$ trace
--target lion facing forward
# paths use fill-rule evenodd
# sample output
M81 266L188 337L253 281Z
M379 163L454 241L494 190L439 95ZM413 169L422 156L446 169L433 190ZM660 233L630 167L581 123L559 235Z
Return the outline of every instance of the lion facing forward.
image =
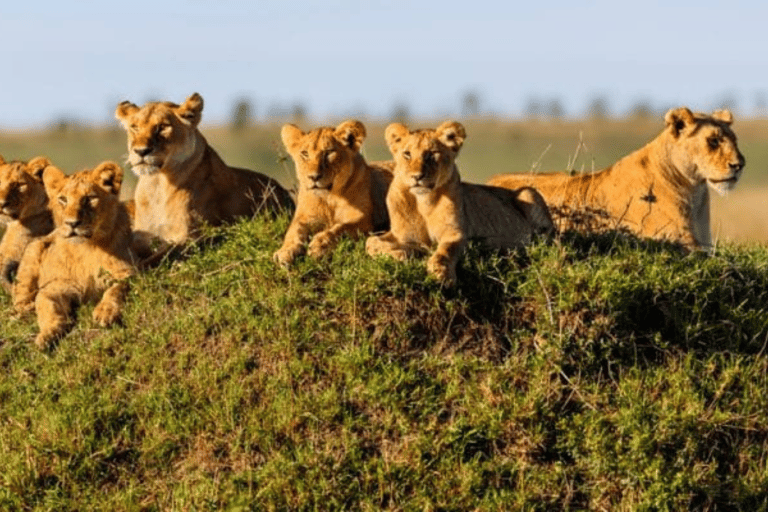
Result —
M50 233L53 228L53 222L42 178L43 169L51 163L46 157L36 157L26 162L4 162L0 156L0 222L5 223L5 231L0 242L0 284L10 294L15 274L25 249L32 240Z
M386 254L402 260L417 252L425 252L436 246L427 263L428 271L448 286L456 280L456 265L467 241L475 238L491 248L506 249L519 248L529 243L535 234L552 231L553 225L548 210L542 198L533 188L523 188L514 191L488 186L462 183L455 161L466 136L464 127L459 122L449 121L434 129L410 131L404 124L396 123L387 126L385 138L395 162L395 174L386 199L391 222L391 230L385 234L368 238L366 248L370 255Z
M642 148L623 158L608 168L592 174L572 175L564 173L540 174L504 174L493 177L488 184L509 188L533 186L543 195L556 218L559 230L601 231L607 229L623 229L640 236L677 242L690 249L711 247L710 216L708 187L722 194L733 188L741 175L745 161L737 146L736 136L731 128L732 116L729 111L718 111L711 115L695 114L683 107L668 111L665 117L666 127L657 137Z
M320 257L331 251L336 244L339 237L345 234L354 238L364 234L389 229L389 220L385 202L386 193L392 179L391 162L367 164L359 151L366 134L365 126L358 121L350 120L339 124L336 128L322 127L305 133L293 124L284 125L281 132L282 141L294 161L299 184L296 212L288 229L282 246L274 255L274 260L284 266L290 265L305 249L305 244L311 238L307 253L313 257Z
M123 176L122 170L116 163L104 162L92 170L84 170L67 177L55 166L46 166L43 176L45 188L50 200L55 228L50 234L32 242L24 253L14 290L14 306L19 313L35 309L40 330L35 342L38 347L45 348L66 333L72 323L76 304L99 301L93 311L93 319L101 325L106 326L118 320L127 290L125 279L134 274L134 259L131 249L131 233L129 216L125 206L118 198Z
M201 224L219 225L231 222L240 217L248 217L264 209L274 212L293 210L293 201L289 194L277 181L259 173L227 166L198 130L203 108L203 98L196 92L180 105L169 102L150 102L141 107L127 101L121 102L116 109L116 117L127 131L129 152L128 161L138 178L135 190L135 248L142 258L151 255L153 241L158 240L168 247L183 244L193 237Z

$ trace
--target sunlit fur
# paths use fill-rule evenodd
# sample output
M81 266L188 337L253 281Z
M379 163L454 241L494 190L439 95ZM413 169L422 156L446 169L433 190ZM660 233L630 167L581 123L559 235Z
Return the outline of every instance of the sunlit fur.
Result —
M128 142L128 161L138 178L135 190L135 249L144 257L152 255L154 242L158 241L166 246L182 244L192 238L203 221L213 226L231 222L240 217L249 217L264 209L274 212L293 209L293 202L288 192L276 181L262 174L227 166L209 144L197 128L202 117L203 99L196 92L180 105L169 102L150 102L141 107L125 100L117 106L116 115L127 132Z
M370 237L365 244L370 255L384 254L403 259L415 253L433 251L427 263L428 271L448 286L456 280L456 265L466 243L469 239L476 239L493 248L504 249L518 248L528 244L536 233L552 231L553 227L549 213L542 199L535 190L527 188L511 191L505 189L461 182L455 160L466 136L464 127L459 122L447 121L435 129L411 131L400 123L391 124L386 128L385 138L395 162L395 174L386 199L391 222L391 230L383 235Z
M731 128L732 116L729 111L718 111L710 115L693 113L684 107L668 111L665 117L666 127L657 137L642 148L623 158L608 168L593 174L572 175L565 173L539 174L526 173L497 175L488 184L510 188L533 186L541 192L550 207L559 230L601 231L607 229L623 229L640 236L679 242L689 249L710 247L711 241L708 187L722 194L732 189L741 176L745 161L737 146L736 136Z
M5 162L0 158L0 207L0 222L6 225L0 245L0 285L10 294L14 276L25 249L31 241L50 232L54 228L42 179L43 169L51 163L46 157L37 157L25 162Z
M386 193L392 178L392 162L376 162L368 165L359 151L366 135L365 126L358 121L348 120L335 127L323 127L304 133L296 125L286 124L281 130L282 141L295 164L299 185L296 211L286 234L283 245L274 255L275 261L286 266L291 264L297 256L303 253L309 240L308 254L313 257L323 256L334 248L340 236L345 235L355 238L361 235L389 229L389 221L385 201Z
M127 288L125 279L134 273L134 258L130 248L131 240L130 220L126 207L118 198L123 176L122 168L112 162L105 162L91 170L84 170L68 176L52 165L45 168L43 179L53 213L55 228L50 234L32 242L24 253L13 292L15 309L21 313L35 309L40 330L36 340L38 347L45 348L65 334L72 324L75 307L82 302L98 302L93 311L93 320L106 327L119 319Z

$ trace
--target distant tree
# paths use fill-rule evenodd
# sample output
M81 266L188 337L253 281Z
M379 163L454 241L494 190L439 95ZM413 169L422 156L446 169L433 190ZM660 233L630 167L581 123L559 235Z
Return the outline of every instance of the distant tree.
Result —
M733 111L737 110L738 106L738 102L734 93L729 91L723 94L720 98L715 104L715 109L727 109Z
M408 105L403 101L399 101L394 104L391 113L391 118L392 122L398 122L405 123L409 121L410 117L410 109Z
M480 97L477 91L469 90L464 93L461 100L461 113L462 117L468 117L477 116L480 112Z
M230 122L230 128L234 131L238 132L243 130L251 124L254 110L251 101L247 98L243 97L235 101L232 110Z
M648 119L654 116L654 110L649 100L645 99L637 100L630 109L629 113L629 117L637 119Z
M758 117L766 117L768 114L768 101L764 91L759 91L755 93L754 102L754 115Z
M590 100L587 107L587 116L593 119L607 119L610 115L610 109L608 99L602 95L598 95Z
M300 123L304 122L307 118L308 112L307 107L303 103L299 102L294 102L290 110L290 118L293 123Z
M560 100L556 98L551 98L547 103L546 111L546 115L550 118L555 119L560 119L564 117L565 111L563 106Z
M540 118L543 114L543 107L542 103L540 99L536 97L529 97L526 101L524 109L524 113L526 117L531 118Z

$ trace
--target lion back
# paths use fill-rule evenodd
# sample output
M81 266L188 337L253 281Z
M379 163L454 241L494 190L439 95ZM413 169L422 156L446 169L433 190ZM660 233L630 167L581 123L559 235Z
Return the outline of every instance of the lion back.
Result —
M462 183L463 206L466 221L467 237L471 239L478 239L490 247L499 248L518 248L528 244L535 235L551 233L555 228L544 198L532 187L523 187L513 190L485 185Z

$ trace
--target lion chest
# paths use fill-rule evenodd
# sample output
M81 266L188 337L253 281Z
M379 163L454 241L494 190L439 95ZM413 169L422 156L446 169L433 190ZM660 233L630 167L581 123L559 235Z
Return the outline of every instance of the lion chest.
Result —
M134 230L146 232L168 241L180 242L185 240L191 228L190 206L191 200L190 194L186 190L173 187L163 175L147 177L142 177L137 184L135 195L136 210L134 224Z
M465 232L463 207L461 197L455 198L445 194L440 194L435 197L431 194L425 194L421 196L416 196L419 215L424 220L424 227L429 240L422 240L422 243L434 244L448 236L452 237Z

